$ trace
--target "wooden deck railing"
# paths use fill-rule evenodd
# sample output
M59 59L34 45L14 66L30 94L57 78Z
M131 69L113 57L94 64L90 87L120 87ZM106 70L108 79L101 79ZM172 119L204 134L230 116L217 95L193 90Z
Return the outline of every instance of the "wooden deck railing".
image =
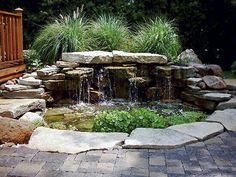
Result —
M23 9L17 8L14 13L7 12L3 11L0 11L0 82L7 79L1 79L1 77L9 76L9 75L14 74L20 72L18 68L17 69L16 66L20 66L21 70L26 66L23 66L24 62L23 55L23 34L22 17L22 13ZM8 69L8 75L6 75L6 69L11 68L13 67L16 68L10 71Z

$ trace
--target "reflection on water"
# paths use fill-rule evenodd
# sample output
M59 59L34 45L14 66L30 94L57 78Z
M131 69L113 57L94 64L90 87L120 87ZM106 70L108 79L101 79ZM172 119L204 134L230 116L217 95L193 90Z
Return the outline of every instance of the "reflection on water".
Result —
M44 117L45 121L50 127L60 129L69 129L81 131L91 131L94 123L94 119L97 113L104 110L114 109L123 110L129 110L133 108L144 107L149 109L159 114L168 115L175 113L180 113L183 111L197 109L192 107L187 106L180 103L163 103L155 101L149 102L130 102L126 100L120 99L112 99L114 100L100 102L99 104L92 104L81 102L77 104L68 104L68 102L65 104L54 105L52 108L48 108L46 112Z

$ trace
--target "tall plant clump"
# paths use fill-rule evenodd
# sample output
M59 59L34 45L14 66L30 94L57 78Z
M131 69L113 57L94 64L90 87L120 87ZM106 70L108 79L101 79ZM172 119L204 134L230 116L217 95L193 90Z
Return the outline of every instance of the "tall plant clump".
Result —
M63 52L69 52L80 51L88 49L88 41L86 36L87 34L87 26L82 15L81 14L78 9L77 9L76 13L75 10L73 14L74 15L70 16L69 15L65 16L60 15L60 18L58 19L53 23L45 26L40 32L33 44L33 48L37 51L40 56L41 61L44 63L51 64L58 60Z
M136 52L142 52L157 53L166 55L171 61L175 61L178 55L181 51L181 44L180 39L178 34L178 30L175 25L173 21L170 21L165 18L161 17L163 18L156 18L138 27L137 33L134 37L134 41L133 43L132 50Z
M107 51L118 50L127 50L130 41L130 37L129 30L125 22L120 18L115 17L110 15L102 15L97 18L97 19L92 21L90 25L90 31L89 35L91 40L91 45L90 43L91 50L103 50Z

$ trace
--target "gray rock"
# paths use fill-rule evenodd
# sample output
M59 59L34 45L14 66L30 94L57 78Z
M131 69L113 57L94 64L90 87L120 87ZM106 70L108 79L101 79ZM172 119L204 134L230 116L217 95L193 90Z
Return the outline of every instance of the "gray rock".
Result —
M232 90L236 90L236 79L226 79L224 80L227 86L227 89Z
M191 66L171 66L171 67L173 71L173 77L176 79L185 79L193 77L197 76L196 75L194 68Z
M34 110L43 110L47 107L46 106L45 100L41 99L0 99L0 116L13 118L17 118L17 117L22 115L26 113L27 112Z
M65 74L63 73L56 73L58 74L54 74L46 76L40 77L40 79L45 80L64 80L65 78Z
M39 88L37 89L29 89L25 90L13 91L3 91L2 96L5 98L16 99L20 98L25 99L42 98L43 92L44 94L44 90L43 88Z
M187 49L181 53L178 57L179 63L183 65L198 64L202 64L202 62L195 53L192 49Z
M120 51L114 51L112 52L113 56L113 62L116 63L133 63L150 64L167 64L167 57L163 55L147 53L131 53Z
M65 82L66 84L65 80L46 80L48 81L44 81L43 83L46 89L49 90L53 91L60 90L66 90L66 87L67 89Z
M226 88L226 84L222 78L221 77L213 76L205 76L202 78L205 83L206 84L208 88L213 89L224 89Z
M157 66L156 69L156 73L158 77L167 77L168 75L168 77L172 76L173 72L173 68L169 66Z
M62 55L62 59L63 61L72 62L76 62L82 64L111 64L113 56L111 52L97 51L90 51L88 52L79 52L63 53Z
M201 108L208 110L215 110L215 109L218 104L218 102L204 99L203 100L202 96L196 95L193 96L195 97L194 104L200 107Z
M28 147L38 149L41 151L59 152L68 153L78 153L87 151L91 150L106 149L113 148L118 145L121 144L128 135L127 133L97 133L83 132L64 130L48 129L50 128L38 127L33 133L31 137L29 142Z
M94 72L94 69L93 68L89 68L83 67L85 68L78 68L78 69L66 72L66 78L79 78L88 76L92 76Z
M49 66L51 67L46 67L41 69L37 71L37 75L40 77L47 76L58 73L59 72L59 68L58 68L55 66Z
M188 85L192 85L196 86L198 83L202 81L202 78L190 78L186 79L187 86Z
M57 67L62 68L73 68L73 69L77 67L79 67L79 63L75 62L69 62L61 61L57 61L56 64Z
M189 123L187 124L175 125L167 128L170 129L175 130L181 133L183 133L201 140L203 140L207 138L211 137L221 132L223 132L224 128L221 124L217 123L199 122L195 122L193 123Z
M30 89L33 87L31 86L20 85L16 84L17 85L6 85L4 86L6 90L11 91L16 91Z
M236 131L236 109L227 109L220 111L221 110L216 111L206 119L206 121L213 122L218 122L222 124L227 130L232 131Z
M24 114L19 120L22 121L27 121L32 123L36 122L40 122L43 123L43 117L36 113L32 112L28 112Z
M133 77L135 78L131 78L130 77L129 82L135 86L133 87L144 87L148 86L151 81L151 79L147 77Z
M234 109L232 108L236 109L236 97L231 98L229 101L219 103L217 107L215 108L219 110L230 109Z
M109 72L109 76L112 77L114 77L114 79L127 79L135 77L137 72L137 68L132 66L107 66L109 67L105 67L105 70Z
M31 77L36 78L37 78L37 72L32 72L34 73L27 73L22 76L23 79Z
M146 148L150 149L169 148L173 148L181 146L187 144L192 143L197 141L197 139L188 135L181 133L178 132L174 130L168 129L162 129L142 128L135 128L137 129L133 130L129 137L125 139L125 143L123 147L126 148Z
M35 79L34 77L30 77L26 78L23 78L25 79L21 78L19 79L18 82L20 85L34 86L38 86L42 84L42 80L38 79Z
M225 101L226 101L230 100L232 96L231 94L221 93L207 93L202 96L203 98L203 99L214 101L220 102Z

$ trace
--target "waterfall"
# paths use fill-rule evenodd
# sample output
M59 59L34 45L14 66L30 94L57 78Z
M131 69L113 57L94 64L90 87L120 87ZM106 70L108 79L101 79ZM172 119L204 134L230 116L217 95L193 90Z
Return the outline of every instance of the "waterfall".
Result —
M137 80L135 78L131 78L130 80L129 78L129 98L131 102L137 102L138 100L138 93Z

